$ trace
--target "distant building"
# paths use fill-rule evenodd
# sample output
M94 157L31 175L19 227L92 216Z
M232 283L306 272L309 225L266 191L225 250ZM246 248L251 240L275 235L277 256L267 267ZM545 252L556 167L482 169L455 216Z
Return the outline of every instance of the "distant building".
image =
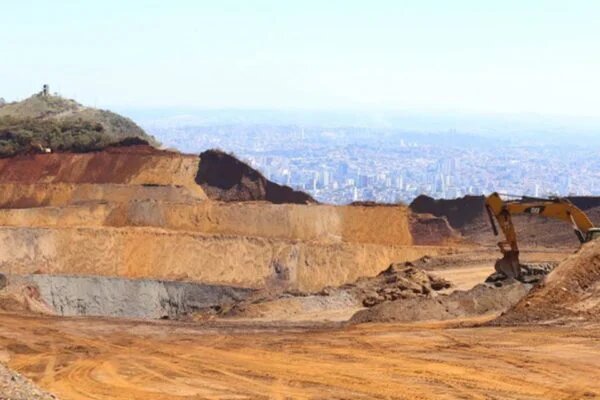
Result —
M322 184L324 188L325 188L329 187L330 183L330 173L326 170L324 170L322 174Z
M319 180L319 173L317 172L315 172L313 177L311 181L311 186L312 190L316 190L320 187L318 186Z
M349 170L349 164L346 162L342 162L338 165L337 172L338 174L342 176L344 176L348 174Z
M404 188L404 183L403 178L400 174L400 176L396 177L396 188L403 190Z
M44 84L42 90L41 95L44 97L48 97L50 95L50 91L49 86L48 84Z
M357 186L360 188L365 188L367 187L369 182L369 177L366 175L362 175L362 174L358 176L358 182Z

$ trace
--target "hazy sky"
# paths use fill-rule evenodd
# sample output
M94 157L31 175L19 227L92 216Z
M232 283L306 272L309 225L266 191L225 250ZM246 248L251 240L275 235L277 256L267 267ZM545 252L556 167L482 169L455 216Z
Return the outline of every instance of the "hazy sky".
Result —
M552 113L556 114L600 116L600 1L507 1L343 0L215 1L14 1L0 0L0 96L12 101L28 96L46 82L63 94L91 105L128 107L179 106L230 108L389 109Z

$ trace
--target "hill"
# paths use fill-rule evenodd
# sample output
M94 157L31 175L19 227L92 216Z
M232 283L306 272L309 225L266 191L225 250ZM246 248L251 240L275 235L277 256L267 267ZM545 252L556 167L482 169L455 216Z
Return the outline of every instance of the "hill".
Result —
M55 95L51 95L44 91L19 102L5 103L0 103L0 157L4 157L34 151L43 151L47 148L53 151L69 151L82 152L98 150L128 138L138 138L148 143L157 144L156 140L145 132L131 120L112 112L83 106L75 101Z
M258 171L231 155L218 150L206 150L200 155L201 161L195 181L200 185L211 199L223 201L241 201L264 200L277 204L290 203L302 204L317 203L310 195L300 191L296 191L289 187L280 185L267 179Z

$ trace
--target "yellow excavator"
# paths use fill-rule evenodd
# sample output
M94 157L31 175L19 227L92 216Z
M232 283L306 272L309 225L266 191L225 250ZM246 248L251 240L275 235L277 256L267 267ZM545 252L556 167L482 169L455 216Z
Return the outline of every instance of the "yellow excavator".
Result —
M511 278L520 278L522 274L516 232L511 218L512 214L522 214L537 215L562 220L571 224L580 242L585 243L600 237L600 228L596 228L585 213L567 199L557 197L544 199L531 197L504 195L508 200L504 201L499 193L493 193L485 198L485 205L492 227L495 236L499 235L494 219L497 221L505 237L505 241L500 241L498 245L503 255L495 264L495 270Z

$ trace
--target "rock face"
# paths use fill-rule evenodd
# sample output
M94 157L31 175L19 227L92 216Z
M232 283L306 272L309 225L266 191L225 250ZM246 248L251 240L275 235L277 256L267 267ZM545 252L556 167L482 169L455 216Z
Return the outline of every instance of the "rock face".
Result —
M257 171L229 154L216 150L208 150L200 154L201 161L196 178L196 182L203 187L210 199L224 201L251 201L262 200L277 204L287 203L306 204L317 203L311 196L303 192L295 191L289 187L276 184L268 180Z
M135 280L103 277L57 276L36 274L25 278L38 288L41 299L45 301L57 315L70 316L101 316L155 319L175 319L185 317L195 312L216 312L224 305L240 301L252 293L252 290L227 286L212 285L171 281L145 280Z
M146 227L95 228L77 226L64 228L44 228L0 227L0 264L3 270L18 274L35 273L117 276L134 278L177 279L207 283L258 288L274 285L305 291L316 291L328 285L339 285L353 281L362 276L373 276L393 260L406 260L415 259L427 254L439 254L449 250L443 247L411 246L391 246L376 244L339 242L329 243L228 235L209 235L199 232L177 231Z
M178 185L195 186L194 178L198 168L199 161L196 156L156 149L148 145L136 145L123 147L110 147L102 151L86 153L62 153L23 155L8 158L0 159L0 184L12 183L17 184L67 183L78 184L88 183L99 184L109 183L135 185Z

